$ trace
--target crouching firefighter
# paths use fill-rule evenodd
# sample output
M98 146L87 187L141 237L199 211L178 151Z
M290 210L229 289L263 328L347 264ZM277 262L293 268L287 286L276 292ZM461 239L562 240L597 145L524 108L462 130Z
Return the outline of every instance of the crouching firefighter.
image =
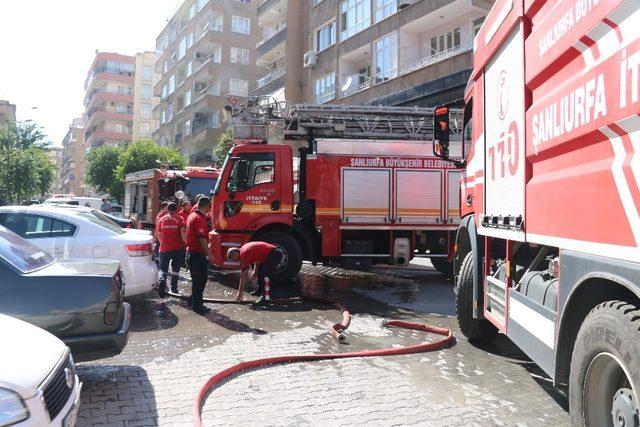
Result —
M160 298L166 297L166 282L170 263L171 265L171 292L178 293L178 288L177 288L179 272L184 263L186 234L184 221L176 212L178 206L174 203L169 203L167 207L168 213L164 216L160 218L157 224L157 237L159 241L159 265L161 272L161 277L158 284L158 291Z
M257 290L251 293L261 298L255 303L260 303L264 301L264 289L265 277L271 277L284 258L283 251L273 244L260 241L255 241L244 244L241 248L233 248L228 251L227 256L227 260L231 262L240 263L241 272L239 288L236 297L236 301L242 301L244 289L248 281L258 278ZM253 273L249 278L249 267L254 264Z

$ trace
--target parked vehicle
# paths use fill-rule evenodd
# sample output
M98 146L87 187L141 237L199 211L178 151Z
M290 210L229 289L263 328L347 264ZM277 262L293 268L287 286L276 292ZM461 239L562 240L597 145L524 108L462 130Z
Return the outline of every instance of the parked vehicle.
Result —
M458 183L461 172L451 164L433 156L430 142L434 134L429 118L434 112L430 109L411 107L389 107L342 105L291 105L284 111L281 105L262 98L251 99L231 112L235 144L224 163L215 189L212 212L214 229L209 239L215 265L219 268L238 268L227 260L227 250L253 240L263 240L279 246L286 255L272 278L279 280L290 278L299 272L303 260L314 262L340 262L344 267L367 269L376 264L407 265L414 256L429 257L436 270L450 274L454 232L459 221ZM268 141L279 130L284 133L274 141Z
M79 205L80 206L89 207L100 210L102 203L102 198L85 197L81 197L71 196L69 197L53 197L45 200L43 203L48 205L63 204Z
M126 297L150 292L157 281L157 267L152 258L152 236L147 233L129 233L115 223L100 210L80 207L71 208L62 206L41 205L26 207L0 207L0 224L15 232L22 237L30 241L59 259L76 258L110 259L119 261L121 266Z
M498 331L507 335L558 384L569 385L569 405L573 426L637 426L640 406L640 182L639 165L640 109L638 61L640 57L640 3L636 0L590 1L497 0L474 41L474 67L465 97L463 145L449 144L449 105L436 107L434 153L464 168L461 192L463 202L462 219L457 235L455 264L457 313L460 330L470 339L491 339Z
M75 426L80 402L81 385L75 371L75 366L68 347L59 339L42 329L12 317L0 314L0 339L3 349L0 353L0 426L22 426L26 427L57 426Z
M127 343L131 316L131 306L124 301L124 288L118 262L81 259L57 260L39 247L31 243L4 227L0 226L0 309L0 313L12 316L42 328L63 340L78 361L109 357L120 353ZM3 353L7 349L3 344Z

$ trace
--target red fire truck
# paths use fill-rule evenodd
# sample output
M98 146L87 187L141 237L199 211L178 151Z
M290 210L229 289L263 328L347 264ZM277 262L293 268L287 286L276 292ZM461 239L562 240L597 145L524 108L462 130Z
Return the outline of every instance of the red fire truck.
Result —
M296 105L284 107L257 97L240 106L230 106L235 144L225 161L214 193L213 230L210 234L210 243L216 266L220 268L238 268L226 260L226 251L252 240L275 242L285 253L285 260L278 270L275 280L289 278L299 272L303 259L314 262L338 262L348 267L365 269L376 263L407 265L415 255L428 256L438 270L446 273L451 267L449 256L454 232L459 220L458 183L462 172L449 163L433 156L431 148L433 109L386 107Z
M197 167L188 167L184 170L175 170L168 168L150 169L127 174L125 178L125 196L123 213L125 217L132 218L138 228L153 228L156 217L160 210L160 206L163 201L189 199L193 201L198 194L210 195L216 184L219 171L213 168Z
M639 0L563 0L546 2L537 0L498 0L477 36L473 72L466 94L462 143L449 143L447 105L435 109L434 153L465 168L462 177L462 220L456 237L455 286L458 319L461 330L470 339L489 339L499 331L507 335L551 377L555 384L568 384L571 416L574 425L608 426L637 426L640 391L640 20Z

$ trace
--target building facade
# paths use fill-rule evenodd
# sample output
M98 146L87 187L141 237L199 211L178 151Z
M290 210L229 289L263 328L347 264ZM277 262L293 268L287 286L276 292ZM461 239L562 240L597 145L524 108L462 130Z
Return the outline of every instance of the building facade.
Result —
M16 121L16 105L10 103L6 100L0 100L0 127L6 126L9 123Z
M278 101L301 102L304 98L304 80L306 76L303 72L303 58L307 44L309 30L308 21L309 10L311 3L307 0L265 0L257 7L257 16L259 28L259 40L256 47L257 67L258 76L254 95L269 96Z
M97 147L107 144L114 145L126 143L132 141L135 71L136 57L109 52L97 52L89 71L85 83L84 143L85 147ZM153 94L149 93L145 94L151 100Z
M144 52L135 54L135 69L133 99L132 140L145 139L151 138L152 133L157 127L157 121L153 116L153 108L159 103L159 98L152 96L154 83L161 77L154 70L156 52Z
M53 183L52 185L51 192L55 194L60 192L60 175L62 166L63 154L63 148L58 146L52 146L47 151L47 156L54 165L55 166Z
M428 107L463 97L464 90L473 66L473 39L494 2L486 0L309 0L313 2L309 15L311 36L308 42L310 59L305 64L309 83L306 89L306 101L316 103L419 106Z
M154 94L161 98L154 110L154 116L158 121L158 127L153 133L153 139L161 145L176 148L189 157L190 164L205 164L213 161L213 151L221 134L227 128L227 119L224 113L225 95L245 97L252 93L255 87L256 73L255 47L257 39L256 0L185 0L156 39L156 49L159 53L155 65L155 70L161 77L154 87Z
M75 118L72 122L62 142L62 161L60 171L60 193L69 194L73 194L77 196L84 196L83 180L84 176L84 149L83 145L84 135L84 118Z

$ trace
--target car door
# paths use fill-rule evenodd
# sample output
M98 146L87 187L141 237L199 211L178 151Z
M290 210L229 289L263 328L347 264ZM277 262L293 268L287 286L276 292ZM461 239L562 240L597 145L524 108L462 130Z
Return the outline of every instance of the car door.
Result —
M56 258L71 258L75 241L74 237L77 229L75 225L61 219L42 214L27 214L19 212L8 212L0 214L0 223L20 236L30 241Z

